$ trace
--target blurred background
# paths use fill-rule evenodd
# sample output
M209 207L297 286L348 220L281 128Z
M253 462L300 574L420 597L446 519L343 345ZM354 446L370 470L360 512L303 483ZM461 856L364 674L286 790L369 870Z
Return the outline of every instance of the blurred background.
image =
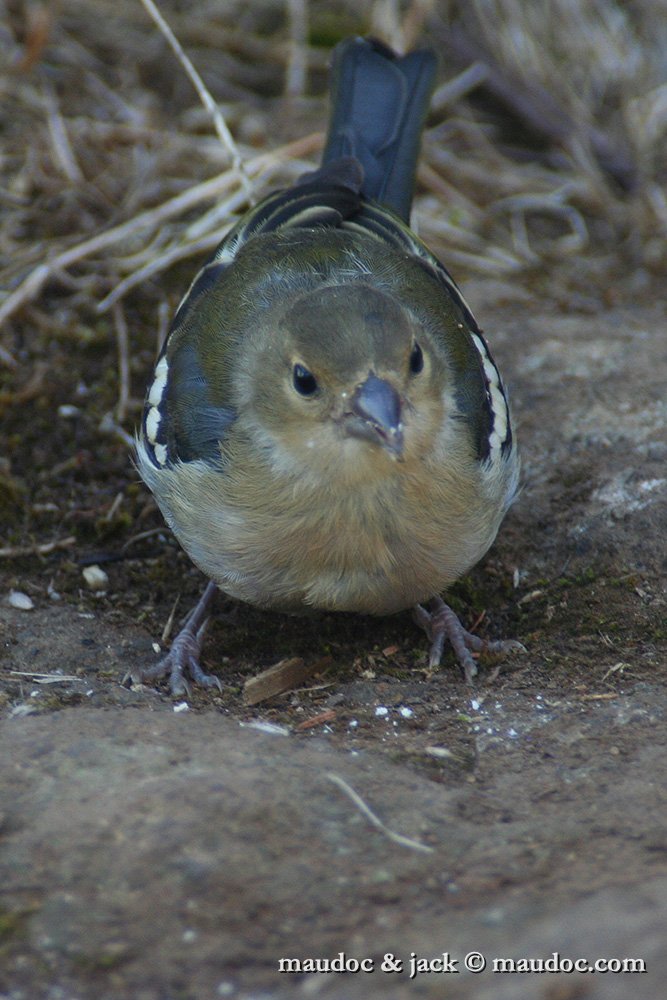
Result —
M415 224L458 274L470 272L506 278L531 273L533 280L565 281L560 265L576 260L578 282L594 281L606 268L618 280L631 271L638 285L664 266L667 93L667 16L661 0L471 0L462 4L449 0L211 0L196 5L163 0L159 6L225 119L244 170L145 220L140 214L224 172L233 162L186 74L141 0L82 0L41 3L6 0L0 4L2 154L0 165L2 295L11 294L36 266L121 223L135 222L124 232L52 266L45 297L26 293L0 315L16 318L25 302L44 309L57 330L62 309L89 304L97 316L138 286L144 308L168 293L168 284L154 277L176 260L213 247L244 202L289 181L317 160L326 113L327 68L332 46L346 35L371 33L402 50L427 43L441 56L440 79L425 137ZM10 326L1 337L6 350L16 349L17 328ZM48 292L58 293L56 314Z

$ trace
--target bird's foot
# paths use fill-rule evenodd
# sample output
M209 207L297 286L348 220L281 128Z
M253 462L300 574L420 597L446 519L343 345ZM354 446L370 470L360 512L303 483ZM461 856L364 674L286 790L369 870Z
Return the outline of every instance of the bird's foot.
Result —
M472 685L473 679L477 673L477 665L472 653L489 653L502 656L526 650L520 642L513 640L484 640L466 630L462 625L453 610L440 597L434 597L431 602L432 608L429 612L421 605L416 605L414 611L415 621L426 633L431 642L429 661L429 666L433 668L439 665L441 661L445 639L449 640L461 667L467 684Z
M190 682L205 688L216 687L222 691L222 685L218 677L204 673L199 662L203 640L209 619L209 610L217 589L214 583L210 582L180 631L173 641L170 651L156 664L130 671L123 679L123 683L140 684L151 683L168 675L170 690L173 696L192 696Z

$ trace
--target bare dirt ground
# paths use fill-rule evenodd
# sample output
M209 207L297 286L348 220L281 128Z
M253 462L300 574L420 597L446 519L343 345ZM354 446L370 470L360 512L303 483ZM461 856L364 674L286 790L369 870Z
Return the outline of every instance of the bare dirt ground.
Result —
M5 342L21 366L3 373L0 388L5 449L0 498L8 556L0 563L0 994L10 1000L133 1000L452 997L620 1000L659 997L667 977L667 737L667 552L667 314L660 278L638 264L610 266L606 246L604 267L595 255L506 278L469 278L463 284L511 390L523 459L523 490L489 556L449 595L457 611L483 635L519 638L528 652L502 665L482 664L476 688L466 688L450 656L438 672L427 670L426 643L408 614L381 620L331 615L302 620L264 614L222 598L205 647L204 666L222 679L223 692L195 692L186 711L161 688L129 689L120 682L131 667L151 661L177 596L179 617L196 598L204 582L168 535L117 434L103 431L118 392L116 346L110 319L77 303L75 283L52 287L17 320ZM250 708L242 698L245 680L289 655L320 666L308 686ZM154 357L154 332L145 297L137 291L125 307L132 335L130 428ZM494 972L494 959L548 959L556 951L563 959L639 959L647 972ZM334 959L340 954L374 966L358 973L280 972L279 959ZM455 965L410 978L411 958L443 958ZM96 563L109 575L104 591L91 591L81 569ZM170 303L186 287L192 264L169 272ZM30 597L31 611L9 605L11 589ZM465 971L465 956L483 954L484 971ZM378 828L349 790L385 825ZM53 538L62 547L38 551Z

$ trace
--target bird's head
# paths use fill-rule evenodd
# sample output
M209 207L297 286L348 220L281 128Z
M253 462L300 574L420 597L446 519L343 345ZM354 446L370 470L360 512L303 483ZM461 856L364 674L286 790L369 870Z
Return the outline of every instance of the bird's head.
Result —
M340 469L341 476L391 469L391 463L421 456L432 445L442 418L442 386L444 377L440 362L421 323L389 292L360 283L327 285L303 293L282 313L273 336L267 339L258 361L263 377L252 379L253 390L252 409L264 432L288 455L297 459L308 453L308 462Z

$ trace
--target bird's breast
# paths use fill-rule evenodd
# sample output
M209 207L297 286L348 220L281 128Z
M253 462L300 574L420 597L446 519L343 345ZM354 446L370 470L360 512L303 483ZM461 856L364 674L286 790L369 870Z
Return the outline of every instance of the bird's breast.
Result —
M229 595L263 607L292 612L313 609L387 615L399 611L442 591L477 561L493 541L503 512L490 510L480 498L479 485L471 481L449 482L425 468L414 472L394 462L395 474L346 485L333 467L327 480L309 481L308 475L267 478L266 470L240 466L222 473L203 462L183 463L166 473L152 468L150 485L171 528L194 562Z

